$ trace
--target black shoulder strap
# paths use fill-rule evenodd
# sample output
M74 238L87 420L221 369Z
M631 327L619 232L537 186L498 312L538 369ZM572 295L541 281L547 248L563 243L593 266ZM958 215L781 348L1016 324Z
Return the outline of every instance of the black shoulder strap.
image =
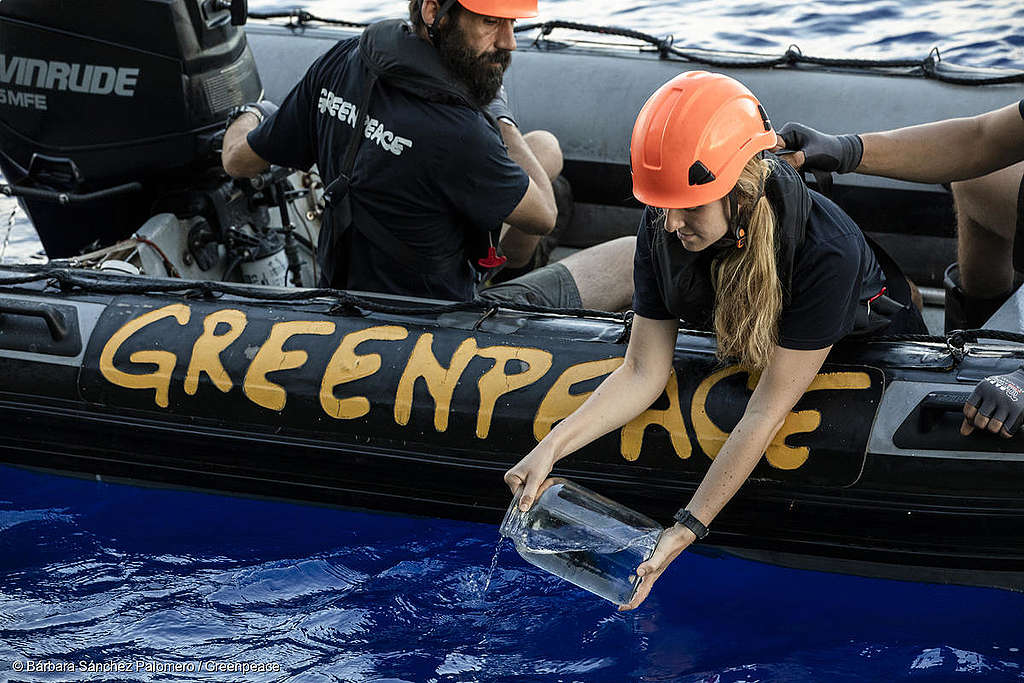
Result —
M369 81L364 91L353 136L347 147L340 175L326 185L324 192L325 200L332 210L331 220L327 221L327 230L332 233L336 224L340 229L337 234L332 234L318 244L318 252L321 246L328 252L333 252L342 237L351 226L386 254L407 268L428 273L440 273L448 271L462 259L457 257L442 261L426 259L400 240L369 211L365 210L351 195L351 178L359 148L364 137L364 129L374 88L377 84L379 73L369 69ZM333 254L317 254L323 269L331 267L326 262ZM334 211L342 212L343 220L335 220L338 216Z
M378 79L378 74L371 71L369 75L369 80L363 94L353 135L347 147L340 174L325 187L324 193L325 201L330 204L335 204L342 198L348 195L352 172L361 141L365 137L364 132L368 111L374 88Z

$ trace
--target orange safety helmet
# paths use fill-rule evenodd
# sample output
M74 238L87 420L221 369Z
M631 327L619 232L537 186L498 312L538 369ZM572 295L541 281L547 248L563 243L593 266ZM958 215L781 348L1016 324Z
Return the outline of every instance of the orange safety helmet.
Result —
M494 17L512 19L537 17L538 13L538 0L439 0L439 8L431 29L436 30L441 19L449 12L456 1L465 9L477 14Z
M727 196L735 185L745 164L756 154L776 146L777 138L767 114L752 93L741 83L725 75L700 71L691 71L677 76L660 87L645 103L636 120L632 134L630 152L634 196L645 204L660 208L689 208L704 205Z
M466 9L477 14L501 18L507 18L511 19L536 17L538 13L538 0L458 0L459 4Z

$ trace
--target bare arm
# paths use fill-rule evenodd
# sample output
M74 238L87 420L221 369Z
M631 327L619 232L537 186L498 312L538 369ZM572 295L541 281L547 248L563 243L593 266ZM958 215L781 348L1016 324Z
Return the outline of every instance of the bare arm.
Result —
M234 178L249 178L254 177L268 168L269 163L257 155L248 144L246 137L249 132L258 126L258 120L255 115L246 113L235 120L225 133L222 149L222 163L226 172Z
M678 324L678 320L654 320L635 315L632 333L623 364L606 378L582 406L560 423L525 457L505 474L505 481L513 492L523 487L520 504L525 510L531 506L539 488L556 462L596 439L625 424L647 409L664 391L672 366Z
M738 490L763 455L795 404L803 395L819 371L831 347L809 351L794 350L776 347L772 360L762 376L741 419L715 459L687 507L700 520L708 525Z
M708 525L740 488L759 461L795 404L801 398L820 369L831 348L807 351L793 350L776 347L771 361L762 376L739 422L729 436L686 508L699 520ZM695 540L694 533L678 523L663 534L652 557L637 569L643 580L632 602L620 609L634 609L645 599L654 583L671 562Z
M528 146L518 128L514 125L501 121L499 126L510 157L516 163L525 170L530 179L529 187L523 198L513 211L506 217L505 222L528 234L541 235L547 234L553 229L557 216L557 209L551 184L547 174Z
M857 172L928 183L950 182L981 176L1024 159L1024 123L1018 105L1014 104L1000 109L973 117L952 119L884 132L864 134L860 136L864 145L863 156Z

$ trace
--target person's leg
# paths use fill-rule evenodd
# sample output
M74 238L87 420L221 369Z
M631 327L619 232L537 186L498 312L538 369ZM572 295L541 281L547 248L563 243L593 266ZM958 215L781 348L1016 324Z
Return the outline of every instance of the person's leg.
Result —
M545 130L534 130L523 135L524 139L551 181L561 173L564 160L560 145L555 135Z
M557 139L552 133L541 129L524 134L523 138L550 180L554 180L561 172L563 165L563 155ZM500 240L502 251L508 259L507 268L521 268L530 264L538 243L544 236L527 234L509 225L504 225Z
M584 308L613 311L625 310L631 305L633 293L633 265L636 237L628 236L609 241L577 252L558 262L567 268L575 281Z
M580 251L559 262L553 263L511 280L482 290L479 297L500 304L504 302L561 308L583 308L611 311L626 310L631 303L633 291L632 267L636 238L631 236L618 239Z
M1024 166L1023 162L978 178L951 184L957 215L960 286L969 298L987 299L1008 294L1013 287L1014 273L1012 259L1017 222L1018 198Z
M923 297L919 289L916 285L910 278L905 276L905 280L906 280L910 290L911 300L918 311L924 311Z

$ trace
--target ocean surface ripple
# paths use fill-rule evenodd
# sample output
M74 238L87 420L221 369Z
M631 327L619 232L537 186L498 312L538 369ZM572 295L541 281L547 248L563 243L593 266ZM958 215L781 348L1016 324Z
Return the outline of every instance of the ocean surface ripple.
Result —
M483 590L497 539L497 526L355 512L87 481L0 467L6 490L0 504L0 681L96 680L81 664L134 667L121 680L448 682L559 681L680 681L709 683L893 681L1024 681L1024 595L985 589L894 582L784 569L736 559L688 553L671 567L642 608L629 614L529 565L505 546L486 594ZM16 672L15 663L31 661L65 667L62 672ZM228 665L264 668L244 675L215 670ZM198 672L168 672L174 665L199 667Z

